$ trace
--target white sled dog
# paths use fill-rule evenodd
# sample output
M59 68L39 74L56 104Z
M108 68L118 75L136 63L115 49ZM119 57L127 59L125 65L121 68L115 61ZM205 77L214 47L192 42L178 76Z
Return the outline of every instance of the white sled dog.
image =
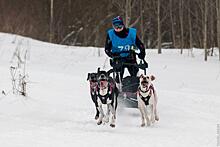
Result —
M155 80L155 78L153 75L149 76L145 75L142 74L140 77L140 81L137 93L138 107L141 113L141 121L142 119L141 127L144 127L145 125L145 123L147 123L147 126L149 126L154 123L156 119L158 121L159 119L157 111L157 95L153 85L151 81ZM146 122L144 121L146 120Z

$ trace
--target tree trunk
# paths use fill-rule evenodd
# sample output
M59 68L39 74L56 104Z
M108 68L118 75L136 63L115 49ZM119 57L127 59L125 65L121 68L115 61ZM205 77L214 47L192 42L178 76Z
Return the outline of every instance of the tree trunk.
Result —
M191 14L190 10L191 12L190 5L190 1L192 0L188 0L188 14L189 28L189 37L190 49L194 48L193 47L193 43L192 30L192 21Z
M71 0L68 0L68 12L71 13Z
M189 56L190 54L193 58L194 57L193 52L193 43L192 28L192 23L191 10L191 6L190 8L191 2L190 4L191 0L188 0L188 16L189 30L189 52L188 50Z
M144 11L143 6L143 0L140 0L140 22L141 20L140 25L141 35L141 39L143 42L144 44L144 29L143 16Z
M220 0L216 0L216 4L217 16L217 37L219 52L219 61L220 59Z
M207 47L211 47L209 48L211 49L208 55L213 56L215 43L214 38L214 21L213 10L212 9L208 9L210 10L206 12L209 14L209 20L206 20L208 21L206 22L210 24L207 24L209 26L210 30L209 30L207 35L209 39L209 42L207 42Z
M131 15L131 0L126 0L126 2L125 7L126 5L125 12L125 26L128 27L129 27L130 23Z
M160 14L160 0L156 1L158 2L157 5L157 14L158 28L158 54L161 54L162 53L161 44L161 27Z
M173 18L173 14L172 13L173 9L172 4L173 0L170 0L169 10L170 14L169 12L170 16L171 26L172 37L172 40L174 48L176 47L176 42L175 35L175 31Z
M207 6L208 8L207 0L204 0L205 5L204 16L204 31L203 29L204 36L204 40L203 41L204 45L203 46L205 51L205 55L204 60L207 61L208 52L207 49Z
M53 10L54 6L54 1L52 0L50 2L50 32L49 41L52 42L53 42L53 38L54 34L53 29L53 21L54 21L53 19L54 15L53 17L54 13L53 11L55 10Z
M183 34L184 36L183 31L183 0L180 0L179 5L179 11L180 25L180 29L181 33L180 38L181 54L183 53Z

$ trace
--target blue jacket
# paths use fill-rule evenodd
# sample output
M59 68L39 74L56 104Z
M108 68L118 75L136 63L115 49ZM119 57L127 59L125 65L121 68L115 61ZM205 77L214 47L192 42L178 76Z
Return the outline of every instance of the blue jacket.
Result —
M137 33L136 29L132 28L129 28L129 31L127 37L123 38L118 37L115 33L114 29L110 29L108 32L108 34L112 43L112 45L111 52L113 53L117 53L122 57L128 57L130 53L129 54L132 45L135 45L136 41L136 31Z

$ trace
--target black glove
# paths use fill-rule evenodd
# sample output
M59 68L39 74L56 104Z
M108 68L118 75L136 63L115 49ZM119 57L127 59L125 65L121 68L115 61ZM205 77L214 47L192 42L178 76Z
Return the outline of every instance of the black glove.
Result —
M144 59L145 57L145 53L141 52L142 53L138 54L138 56L140 59Z

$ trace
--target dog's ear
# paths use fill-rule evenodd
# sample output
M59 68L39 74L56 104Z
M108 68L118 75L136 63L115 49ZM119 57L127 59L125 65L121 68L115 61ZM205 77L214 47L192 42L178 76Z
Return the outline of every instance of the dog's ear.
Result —
M90 77L90 73L88 73L87 77L87 81L88 81Z
M155 80L155 76L153 75L150 76L151 81L154 81Z
M107 75L110 76L110 74L114 72L114 71L115 70L111 69L107 71Z
M140 78L143 78L145 76L142 74L141 73Z
M100 71L100 67L98 67L97 72L98 74Z

